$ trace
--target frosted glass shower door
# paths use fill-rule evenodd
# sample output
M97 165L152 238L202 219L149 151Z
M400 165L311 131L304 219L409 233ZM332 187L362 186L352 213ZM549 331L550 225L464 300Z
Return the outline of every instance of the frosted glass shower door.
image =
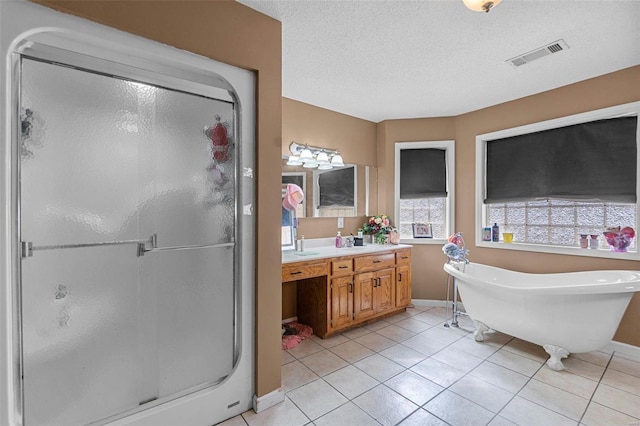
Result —
M233 151L234 103L228 102L22 57L20 103L22 126L20 145L20 237L24 250L21 268L22 349L24 417L26 425L49 424L73 425L94 422L146 407L152 401L161 402L222 381L233 369L235 344L236 175Z

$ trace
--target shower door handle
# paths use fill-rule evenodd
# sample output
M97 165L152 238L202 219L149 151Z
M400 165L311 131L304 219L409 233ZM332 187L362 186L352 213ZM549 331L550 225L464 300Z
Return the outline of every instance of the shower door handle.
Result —
M202 245L181 246L165 247L157 247L157 245L150 249L146 248L145 243L138 243L138 256L143 256L147 253L151 253L167 251L190 250L196 249L217 248L221 248L234 247L236 243L232 242L227 243L222 243Z
M154 249L157 245L157 234L154 234L145 240L124 240L107 242L87 243L52 245L34 246L32 241L26 241L21 242L21 257L24 258L32 257L34 251L81 248L112 246L116 245L137 244L139 252L141 246L146 247L147 244L151 244Z

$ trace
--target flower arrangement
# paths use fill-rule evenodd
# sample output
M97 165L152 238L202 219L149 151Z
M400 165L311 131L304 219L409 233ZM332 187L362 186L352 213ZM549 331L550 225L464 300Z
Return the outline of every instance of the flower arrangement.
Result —
M627 252L627 247L631 244L631 240L635 237L635 230L631 227L625 227L621 229L618 225L618 227L611 227L606 229L604 233L605 238L612 251L619 252Z
M364 233L370 235L384 235L389 233L393 229L391 225L391 220L389 216L383 214L370 217L368 221L364 223L362 228Z

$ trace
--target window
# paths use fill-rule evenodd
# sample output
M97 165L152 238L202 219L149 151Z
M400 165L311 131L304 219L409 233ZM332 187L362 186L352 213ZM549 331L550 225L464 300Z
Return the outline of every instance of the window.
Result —
M439 244L453 232L454 202L454 161L455 157L454 140L448 141L414 142L400 142L395 144L395 192L396 196L394 225L399 229L401 240L413 243L428 243L435 240ZM418 238L414 239L413 230L413 224L431 224L433 239Z
M632 103L478 136L476 140L476 177L477 183L476 244L496 247L495 243L482 242L482 228L498 223L501 232L513 232L515 244L498 247L525 250L606 257L612 256L602 234L606 227L622 226L638 227L638 111L640 103ZM579 248L580 234L598 235L598 250ZM637 257L637 244L635 238L623 257Z

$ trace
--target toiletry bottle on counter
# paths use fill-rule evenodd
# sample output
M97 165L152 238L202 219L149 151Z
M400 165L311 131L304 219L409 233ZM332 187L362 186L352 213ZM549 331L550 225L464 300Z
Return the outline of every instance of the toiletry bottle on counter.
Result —
M304 235L302 235L299 241L299 246L298 248L300 252L303 252L304 250Z
M491 229L492 229L492 241L495 242L499 242L499 227L496 222L494 224Z
M342 248L343 244L343 239L341 235L341 231L338 231L337 234L335 242L335 247L338 248Z

